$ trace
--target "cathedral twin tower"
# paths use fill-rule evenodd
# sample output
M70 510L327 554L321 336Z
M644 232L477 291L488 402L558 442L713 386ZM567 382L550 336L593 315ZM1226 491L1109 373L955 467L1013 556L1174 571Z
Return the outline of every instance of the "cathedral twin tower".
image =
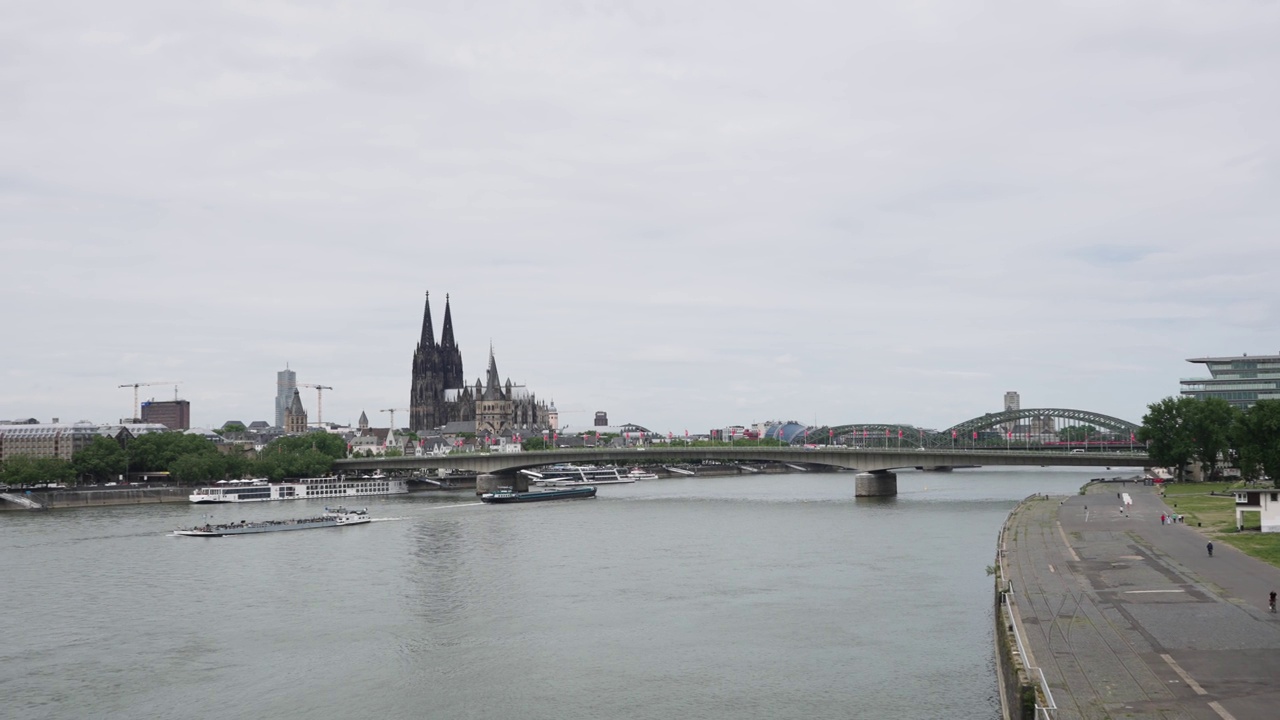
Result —
M455 340L449 300L447 295L441 340L435 342L428 292L420 338L413 357L410 409L410 429L421 436L435 434L445 430L452 433L473 432L481 436L497 437L522 432L538 431L548 428L548 407L522 386L513 386L509 378L504 384L500 382L492 347L490 351L488 372L484 384L478 378L473 388L464 385L461 353Z

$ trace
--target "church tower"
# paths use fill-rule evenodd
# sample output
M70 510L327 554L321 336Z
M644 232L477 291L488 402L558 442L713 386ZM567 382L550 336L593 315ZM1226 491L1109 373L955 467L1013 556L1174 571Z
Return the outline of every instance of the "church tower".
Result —
M425 304L421 335L413 357L410 409L410 429L417 433L430 432L446 422L443 416L444 386L440 349L435 343L428 291Z
M302 434L308 432L308 426L307 415L301 401L301 397L299 391L295 388L293 392L291 401L284 414L284 429L286 434Z
M491 346L486 383L483 392L476 401L476 432L496 437L508 434L512 429L512 405L509 384L505 392L499 378L494 354Z
M456 390L464 387L463 370L461 354L454 337L453 321L451 315L450 298L446 293L446 303L440 347L441 368L443 379L443 388L447 390Z

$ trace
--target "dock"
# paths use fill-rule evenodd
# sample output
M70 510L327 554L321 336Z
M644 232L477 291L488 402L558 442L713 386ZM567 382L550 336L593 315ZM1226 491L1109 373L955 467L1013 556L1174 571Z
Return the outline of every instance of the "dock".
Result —
M1161 514L1172 512L1154 487L1131 483L1092 483L1085 494L1066 497L1034 496L1020 503L1010 515L1002 532L998 554L997 651L1005 663L1018 667L1034 692L1036 709L1017 705L1017 692L1007 691L1009 672L1001 672L1005 717L1068 720L1123 718L1135 720L1270 720L1280 715L1280 615L1267 611L1268 592L1280 589L1280 570L1218 541L1212 558L1207 553L1208 538L1192 526L1161 523Z

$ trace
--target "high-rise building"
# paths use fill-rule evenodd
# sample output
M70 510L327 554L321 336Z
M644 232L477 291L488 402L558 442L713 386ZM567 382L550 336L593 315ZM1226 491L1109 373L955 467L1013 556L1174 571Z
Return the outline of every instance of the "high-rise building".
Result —
M1015 412L1020 410L1020 396L1018 392L1014 391L1007 391L1004 395L1004 412ZM1012 432L1017 425L1017 422L1012 420L1004 424L1004 428L1006 432Z
M594 418L594 426L607 426L609 425L607 413L606 411L596 411Z
M176 399L172 401L149 401L141 403L141 419L143 423L156 423L164 425L172 430L183 430L190 429L190 401Z
M1280 355L1250 356L1246 354L1239 356L1191 358L1188 362L1206 365L1211 378L1195 378L1181 380L1181 394L1199 399L1220 398L1241 409L1250 407L1261 399L1280 399Z
M277 372L277 392L275 400L275 428L285 429L285 414L292 402L294 390L296 389L296 373L286 366L286 370Z

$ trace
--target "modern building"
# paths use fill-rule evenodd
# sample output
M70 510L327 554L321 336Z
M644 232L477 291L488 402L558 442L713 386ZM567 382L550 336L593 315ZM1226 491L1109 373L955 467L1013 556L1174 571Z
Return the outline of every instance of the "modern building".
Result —
M1181 380L1181 395L1198 398L1220 398L1241 409L1250 407L1261 399L1280 399L1280 355L1243 356L1190 358L1188 362L1206 365L1210 378L1186 378Z
M285 425L285 414L292 402L294 392L297 386L296 379L296 373L286 366L286 370L277 372L277 393L275 399L275 427L283 429Z
M185 430L190 429L190 402L185 400L159 401L144 401L141 406L141 419L143 423L156 423L161 424L172 430Z
M609 424L607 413L606 411L596 411L594 418L594 426L601 427L608 426Z
M1004 395L1004 412L1015 412L1020 410L1020 396L1018 392L1014 391L1007 391ZM1010 421L1004 424L1004 430L1011 433L1017 425L1016 421Z
M410 429L420 436L427 436L448 426L452 431L504 436L515 432L530 433L549 427L548 406L525 387L500 381L492 346L485 381L477 379L472 387L465 384L460 349L455 341L450 302L448 294L440 343L435 341L428 293L420 338L413 355L410 406Z

